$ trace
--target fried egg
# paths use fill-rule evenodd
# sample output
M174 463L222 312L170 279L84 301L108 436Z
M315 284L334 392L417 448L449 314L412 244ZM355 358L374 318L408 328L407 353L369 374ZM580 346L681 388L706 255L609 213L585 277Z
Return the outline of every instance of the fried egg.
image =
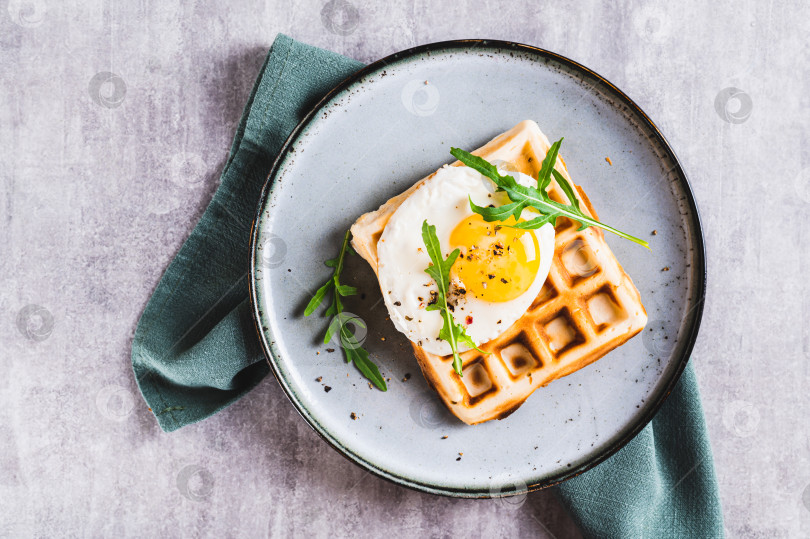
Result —
M478 206L501 205L510 202L504 193L495 191L495 186L489 179L469 167L446 165L423 183L400 205L387 224L378 243L378 276L385 304L396 328L429 353L444 356L452 353L449 343L438 338L443 322L440 310L427 311L426 307L438 299L437 285L425 271L431 261L425 249L421 233L423 220L434 226L445 258L457 247L461 253L450 270L451 284L448 299L454 320L462 326L477 345L490 341L504 332L527 311L547 278L554 250L554 229L549 223L536 230L523 230L502 226L516 221L487 223L470 209L469 198ZM524 186L537 186L537 181L522 173L505 170ZM534 210L525 209L520 220L536 218ZM469 348L460 345L460 352Z

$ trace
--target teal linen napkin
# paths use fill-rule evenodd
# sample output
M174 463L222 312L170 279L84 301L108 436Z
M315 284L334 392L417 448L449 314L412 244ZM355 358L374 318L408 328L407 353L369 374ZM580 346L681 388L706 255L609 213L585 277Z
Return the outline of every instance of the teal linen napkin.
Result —
M163 431L172 431L210 416L241 398L266 376L269 370L255 332L248 296L248 277L250 230L262 187L276 156L287 137L312 105L345 77L361 68L364 64L333 53L299 43L281 34L271 48L246 106L221 177L221 183L203 216L163 276L139 321L133 341L132 359L135 376L141 392Z
M273 44L246 107L216 194L200 221L167 270L142 315L133 342L132 358L135 375L143 396L163 430L172 431L212 415L242 397L270 372L255 334L248 296L249 231L263 183L283 142L313 104L340 81L362 67L360 62L297 42L280 34ZM694 373L689 365L677 387L655 419L632 442L599 466L556 487L559 496L586 534L597 537L722 537L723 524L712 459Z
M712 538L724 536L723 519L713 461L694 369L690 361L676 386L652 421L630 442L614 455L593 469L557 486L557 493L587 537L683 537Z

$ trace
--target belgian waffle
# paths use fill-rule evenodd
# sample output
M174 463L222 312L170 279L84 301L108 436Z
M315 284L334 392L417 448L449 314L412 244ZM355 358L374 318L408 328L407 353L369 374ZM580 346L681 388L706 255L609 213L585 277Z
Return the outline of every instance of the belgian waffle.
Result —
M541 291L527 312L500 336L482 345L483 354L473 349L463 353L463 378L452 370L452 356L436 356L412 343L415 355L425 378L455 415L469 425L506 417L520 406L535 389L576 371L597 360L641 331L648 319L638 291L607 245L602 230L594 227L579 231L573 221L560 217L555 228L555 252L550 272ZM501 161L507 168L536 177L543 159L551 144L534 121L524 121L472 153L493 162ZM431 175L382 205L378 210L362 215L352 227L353 245L356 251L377 271L377 243L388 221L402 202ZM587 196L579 186L575 186L583 210L592 217L598 218ZM570 202L553 179L548 191L551 198L564 203ZM572 184L564 160L560 156L555 167Z

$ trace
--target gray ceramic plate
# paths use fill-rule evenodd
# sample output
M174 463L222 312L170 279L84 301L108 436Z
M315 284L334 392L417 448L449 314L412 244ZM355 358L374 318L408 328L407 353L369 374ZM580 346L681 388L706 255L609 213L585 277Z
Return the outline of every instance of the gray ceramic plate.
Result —
M332 446L362 467L400 484L430 492L465 497L501 496L549 486L587 470L617 451L648 422L677 381L692 349L701 317L705 283L705 266L701 226L689 184L670 147L646 115L623 93L589 69L548 51L506 42L467 40L426 45L390 56L365 68L326 96L293 132L267 180L254 226L252 258L252 298L261 340L276 378L302 416ZM343 280L365 292L345 303L368 324L365 346L390 381L386 394L370 387L354 366L345 363L340 350L330 353L320 340L328 321L318 316L303 318L302 311L312 294L331 273L322 261L335 255L344 232L360 214L372 210L448 161L450 145L473 149L525 119L534 119L552 140L565 136L562 152L574 181L584 187L604 222L650 240L652 252L607 233L611 248L639 289L650 319L643 333L594 364L535 392L520 409L504 420L469 427L449 415L424 382L407 341L391 325L372 270L357 256L348 261Z

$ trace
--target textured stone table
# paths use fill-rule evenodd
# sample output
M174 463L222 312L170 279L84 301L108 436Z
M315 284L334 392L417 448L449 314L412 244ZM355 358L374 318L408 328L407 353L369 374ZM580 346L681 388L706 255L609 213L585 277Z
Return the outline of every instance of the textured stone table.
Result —
M381 8L309 1L191 2L176 10L166 2L58 2L51 0L9 0L0 11L0 357L0 536L239 535L479 536L509 535L578 536L577 530L550 492L534 493L521 502L453 500L412 492L369 475L333 451L300 419L272 377L225 413L170 435L162 434L139 396L130 369L130 343L136 322L155 284L211 198L243 106L266 51L278 31L366 62L413 45L454 38L487 37L525 42L556 51L589 66L622 88L650 114L673 144L691 178L705 225L709 267L709 292L703 326L694 355L713 445L729 535L751 537L807 536L810 532L809 401L810 289L805 274L810 263L810 45L810 9L804 2L683 2L667 7L627 1L619 11L593 2L491 2L389 3Z

